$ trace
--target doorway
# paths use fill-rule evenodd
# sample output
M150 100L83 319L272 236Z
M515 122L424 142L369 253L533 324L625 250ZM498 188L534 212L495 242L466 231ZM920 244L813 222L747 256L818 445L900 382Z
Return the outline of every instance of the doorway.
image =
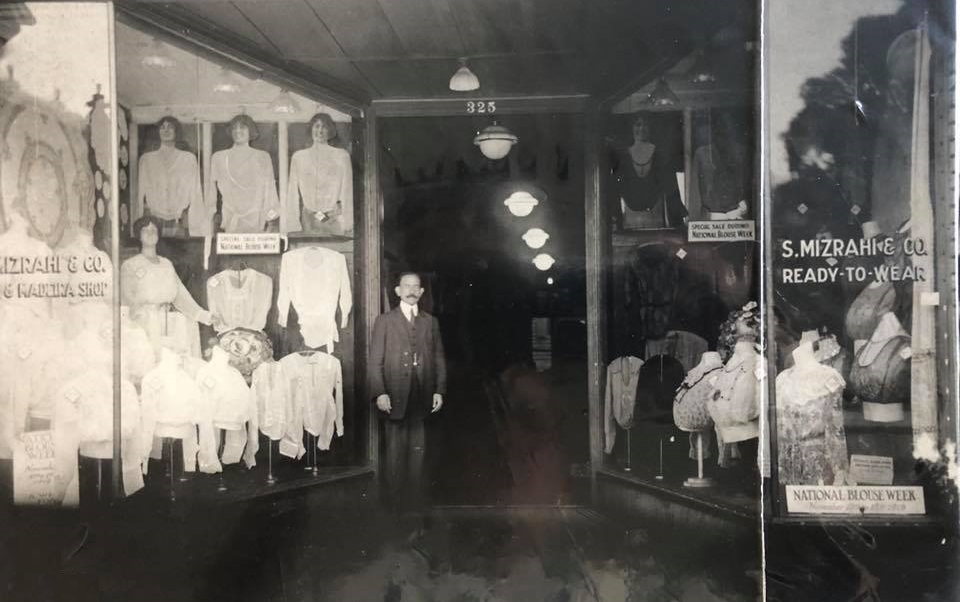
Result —
M380 181L383 192L383 252L385 309L399 302L393 292L396 275L408 269L420 273L425 289L420 308L439 318L448 366L448 389L444 409L427 423L433 501L439 505L569 504L577 499L578 483L575 467L588 461L586 310L583 144L582 117L568 114L506 115L497 121L519 137L509 154L500 160L487 159L473 143L474 136L492 121L478 116L381 118L378 123L380 140ZM503 202L518 191L538 199L530 215L515 215ZM525 242L524 234L536 227L549 235L539 249ZM544 270L533 261L539 254L549 254L554 263Z

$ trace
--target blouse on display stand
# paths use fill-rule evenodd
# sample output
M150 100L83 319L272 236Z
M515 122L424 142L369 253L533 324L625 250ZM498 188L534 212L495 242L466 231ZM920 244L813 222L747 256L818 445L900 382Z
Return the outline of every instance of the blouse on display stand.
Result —
M872 336L857 352L853 361L850 374L850 387L863 404L864 419L876 422L894 422L906 419L905 406L909 404L911 388L910 377L911 338L893 313L887 312L881 318Z
M218 191L222 200L221 227L225 232L263 232L266 223L278 219L280 215L280 207L273 164L267 152L251 147L249 143L257 137L256 127L252 119L245 115L239 115L230 121L229 128L234 143L231 148L215 152L211 159L211 180L206 188L207 206L216 207Z
M179 122L171 117L163 117L158 124L161 143L158 149L144 153L139 162L136 206L143 201L144 211L162 220L179 221L185 209L188 209L187 224L190 236L210 236L212 228L212 212L204 201L198 159L190 152L176 148L176 142L180 127Z
M789 485L844 484L848 466L848 460L842 401L845 382L838 371L819 362L812 342L805 342L793 351L794 365L779 374L776 380L777 426L779 452L778 463L781 483Z
M350 156L346 150L329 145L329 141L337 135L333 121L328 115L321 113L312 118L309 125L313 144L309 147L296 151L291 158L286 203L281 219L280 228L282 233L303 231L309 233L342 235L351 233L353 229L353 174Z

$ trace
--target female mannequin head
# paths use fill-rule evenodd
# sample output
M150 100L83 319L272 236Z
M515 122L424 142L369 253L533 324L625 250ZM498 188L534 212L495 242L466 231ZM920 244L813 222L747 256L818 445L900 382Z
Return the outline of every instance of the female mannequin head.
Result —
M142 251L145 249L155 249L160 239L161 225L158 219L152 216L144 215L135 221L133 225L133 233L139 242Z
M325 144L337 137L337 131L333 120L327 113L317 113L309 120L308 129L314 144Z
M180 139L182 131L182 125L175 117L169 116L163 116L157 123L159 137L162 144L167 145L173 145L176 141Z
M251 117L245 114L241 114L234 117L228 124L228 129L235 144L243 145L256 140L259 136L259 132L255 123Z
M646 118L641 115L635 119L632 125L632 130L634 143L647 142L649 141L650 133L650 128Z

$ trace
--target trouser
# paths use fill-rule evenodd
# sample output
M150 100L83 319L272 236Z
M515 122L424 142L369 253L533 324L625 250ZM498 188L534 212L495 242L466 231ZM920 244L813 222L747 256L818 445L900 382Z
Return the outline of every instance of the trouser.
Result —
M399 510L422 510L426 503L425 478L424 474L426 445L424 421L422 417L412 417L398 421L386 420L385 425L385 439L384 478L387 497L388 501Z
M397 510L421 511L426 505L425 459L426 451L426 440L424 419L427 412L422 406L418 380L414 377L404 418L400 420L384 420L385 445L383 467L385 491L388 500Z

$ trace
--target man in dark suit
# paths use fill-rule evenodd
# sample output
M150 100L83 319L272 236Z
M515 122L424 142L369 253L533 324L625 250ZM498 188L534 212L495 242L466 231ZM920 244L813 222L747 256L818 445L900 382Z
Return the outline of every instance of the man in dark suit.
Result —
M376 401L377 408L387 416L384 421L385 445L383 467L384 481L389 499L400 508L419 510L424 503L425 495L423 478L426 444L424 417L441 409L446 385L446 367L438 320L417 307L423 290L419 276L412 272L403 272L399 277L395 291L400 299L399 306L379 316L374 325L369 362L370 391Z

